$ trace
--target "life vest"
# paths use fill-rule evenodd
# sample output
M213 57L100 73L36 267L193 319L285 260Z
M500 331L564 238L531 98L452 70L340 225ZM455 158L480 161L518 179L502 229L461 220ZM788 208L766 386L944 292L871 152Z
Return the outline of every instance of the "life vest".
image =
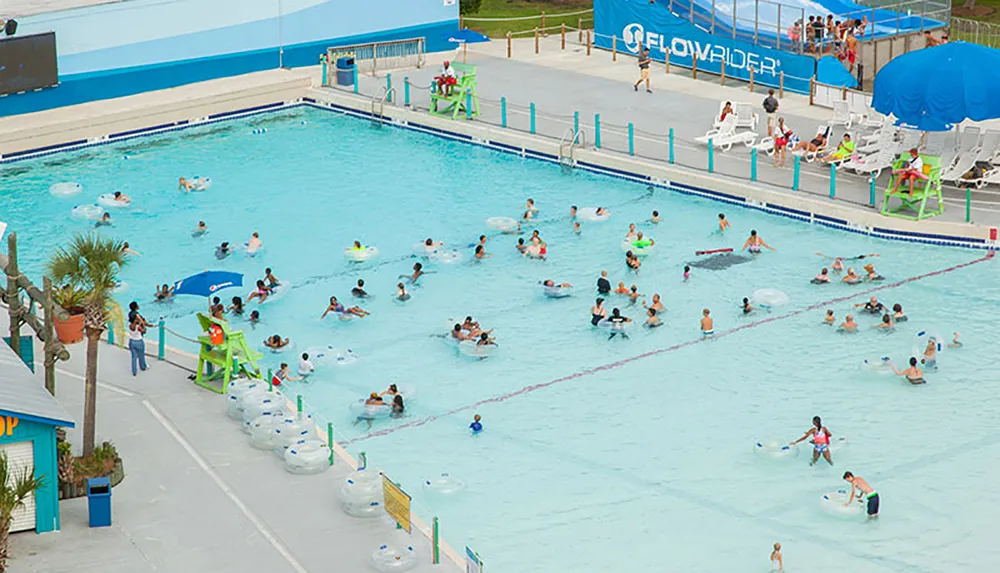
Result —
M224 343L225 337L223 329L217 324L213 324L209 329L209 336L211 341L213 345L220 345Z

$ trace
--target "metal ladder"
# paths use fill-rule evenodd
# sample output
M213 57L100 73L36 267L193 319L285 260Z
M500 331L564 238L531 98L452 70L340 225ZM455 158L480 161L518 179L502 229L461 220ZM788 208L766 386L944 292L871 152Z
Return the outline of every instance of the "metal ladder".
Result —
M371 104L371 108L372 122L382 125L385 121L384 110L384 106L387 101L396 96L396 90L394 87L387 90L384 85L380 90L379 95L373 98Z
M586 143L585 131L581 130L575 131L569 127L560 140L559 149L559 157L560 163L571 167L575 164L574 153L574 148L578 146L585 147Z

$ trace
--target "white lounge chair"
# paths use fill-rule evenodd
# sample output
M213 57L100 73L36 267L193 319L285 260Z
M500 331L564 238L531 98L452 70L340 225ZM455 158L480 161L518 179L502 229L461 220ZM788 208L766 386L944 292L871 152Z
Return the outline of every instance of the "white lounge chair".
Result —
M1000 167L996 166L994 162L1000 152L1000 132L989 130L984 133L983 138L973 164L973 168L977 165L984 165L988 166L984 171L980 177L975 177L968 179L962 178L958 183L964 183L975 184L977 188L981 188L987 184L992 183L1000 183Z
M851 113L848 102L843 100L835 100L833 103L833 115L829 123L831 125L842 125L849 129L851 127L854 120L854 114Z
M859 125L862 127L869 128L879 129L886 125L886 116L869 107L861 117Z
M800 150L794 153L809 162L815 161L818 156L825 154L830 146L830 140L833 136L833 131L831 126L827 125L821 125L817 128L816 137L824 136L824 144L818 147L816 151L810 151Z
M746 128L751 130L755 129L758 122L758 116L753 111L752 104L741 102L731 103L736 119L736 128ZM724 107L727 102L720 102L719 109L712 126L716 128L721 127L722 123L718 118L721 117Z
M947 166L942 160L941 180L945 182L957 182L975 166L976 160L981 150L980 141L981 130L973 125L962 130L956 155Z
M719 128L710 130L703 136L694 139L695 141L702 144L708 145L710 141L713 147L722 149L724 151L729 151L734 144L741 143L749 147L753 146L757 134L753 132L737 132L736 129L737 120L736 116L731 114L726 119Z

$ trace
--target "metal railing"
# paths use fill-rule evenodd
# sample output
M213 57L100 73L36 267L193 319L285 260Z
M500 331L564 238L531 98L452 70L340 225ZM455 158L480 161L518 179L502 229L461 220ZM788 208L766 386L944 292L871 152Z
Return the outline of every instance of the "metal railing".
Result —
M379 95L373 98L371 104L371 113L374 121L381 125L384 121L384 106L387 100L391 102L396 93L396 89L391 87L382 87L379 93Z
M950 23L949 38L952 41L963 41L996 48L1000 48L1000 24L971 20L960 18L952 18Z
M424 37L411 39L329 47L326 54L327 82L323 85L328 85L336 76L336 64L338 59L342 57L353 57L359 73L367 73L375 75L376 71L407 68L421 68L426 62L426 50Z

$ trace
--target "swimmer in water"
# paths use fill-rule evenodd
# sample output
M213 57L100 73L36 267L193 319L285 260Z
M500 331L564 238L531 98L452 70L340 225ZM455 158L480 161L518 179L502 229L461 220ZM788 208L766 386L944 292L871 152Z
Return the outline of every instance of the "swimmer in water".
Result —
M253 328L256 324L260 322L260 315L258 310L253 310L250 315L249 322Z
M358 279L356 286L352 288L351 292L352 296L360 298L364 298L368 297L368 293L363 288L365 283L363 279Z
M399 278L408 278L412 284L417 284L418 279L426 273L422 269L422 264L418 262L414 264L413 269L413 275L403 275Z
M547 279L542 282L543 286L551 288L570 288L573 286L569 283L555 283L552 279Z
M836 260L847 261L863 260L867 258L878 257L881 255L877 253L861 254L857 256L849 257L836 257L824 254L824 253L817 251L815 254L819 256Z
M477 346L496 346L496 339L489 336L488 332L482 332L479 334L479 338L476 343Z
M242 299L238 296L234 296L231 300L231 306L229 307L229 311L236 315L242 315L244 311L244 307Z
M267 286L261 279L256 282L256 288L247 298L247 304L255 298L259 299L259 303L262 303L266 301L267 297L273 294L273 289Z
M635 238L634 245L635 246L643 248L648 247L655 245L655 240L651 238L644 238L643 232L638 232Z
M410 294L407 292L403 283L398 283L397 286L396 296L397 300L402 301L406 301L410 299Z
M308 353L302 353L301 358L298 365L298 374L303 377L305 377L311 374L316 370L312 362L310 361Z
M608 277L608 273L606 270L602 270L600 276L597 281L597 288L598 294L606 295L610 293L612 289L611 284L607 277Z
M856 274L853 268L847 268L847 274L840 281L850 284L858 284L861 282L861 278Z
M397 385L393 383L394 384L390 384L388 388L379 395L383 397L388 396L392 397L401 394L398 389Z
M576 234L580 234L582 231L581 225L578 221L574 221L573 226L573 232Z
M773 544L773 550L770 556L770 560L772 565L772 571L783 572L783 559L781 551L781 544L777 542Z
M831 326L835 324L836 319L835 318L834 312L832 309L828 309L824 318L824 324Z
M95 224L95 228L99 228L105 226L112 226L112 220L110 214L106 211L100 218L96 220Z
M595 212L596 217L597 216L608 216L610 215L610 211L602 207L598 207Z
M287 346L291 341L287 338L282 339L279 334L275 334L264 341L264 345L272 349L279 349Z
M869 263L863 267L866 272L866 280L873 282L880 281L884 280L884 277L880 275L874 270L874 266Z
M647 318L644 325L649 328L653 328L658 327L662 325L661 319L657 316L657 312L652 308L647 308Z
M485 246L485 245L487 241L488 240L486 235L480 235L477 243L474 244L473 247L478 246Z
M432 240L429 236L424 242L424 247L425 251L429 253L433 251L437 248L442 246L445 244L442 242L436 242Z
M126 240L122 245L121 252L126 255L141 256L141 253L131 249L129 244Z
M385 407L389 406L377 392L371 392L368 398L364 402L365 407ZM355 425L362 421L366 421L369 428L372 426L373 419L369 416L358 416L354 423Z
M619 285L617 287L614 291L615 294L622 295L628 295L629 291L627 287L625 286L624 282L619 282Z
M872 314L880 314L884 312L885 308L883 304L878 300L876 296L872 296L867 302L855 304L854 308L863 308L865 312Z
M610 317L607 319L610 324L611 332L608 339L609 340L613 339L616 335L621 335L621 338L628 339L628 335L624 331L624 324L632 321L629 318L622 316L618 308L614 308Z
M809 439L814 446L812 458L809 465L813 465L818 461L821 455L832 467L833 464L829 447L832 433L823 425L820 416L814 416L812 420L813 426L799 439L789 443L790 447Z
M475 258L478 260L482 260L491 257L492 255L486 252L483 245L482 244L475 246Z
M300 381L304 378L300 377L292 376L289 370L289 365L286 363L281 363L279 369L274 376L279 380L283 382L289 382Z
M755 309L751 305L748 298L744 296L742 303L742 308L743 314L747 314L752 313Z
M636 226L634 223L630 223L628 231L624 239L631 241L636 239L637 235Z
M813 284L826 284L830 282L829 272L827 268L823 268L819 274L810 281Z
M391 406L392 410L391 411L390 416L394 418L399 418L405 416L405 408L403 396L400 394L398 394L393 397Z
M630 300L630 304L636 304L639 298L644 296L637 291L637 285L632 285L629 292L627 296L628 296Z
M516 249L523 255L525 254L528 247L525 243L525 240L522 238L518 238L518 242L515 246Z
M224 315L225 309L222 304L214 304L210 309L212 317L221 320L225 321L226 320Z
M707 309L703 309L703 316L700 320L700 327L704 338L705 337L709 337L714 335L714 322L710 315L710 310L706 308Z
M647 309L651 310L655 313L659 314L665 311L665 309L661 301L661 298L659 294L652 294L652 304L648 305L643 304Z
M172 298L174 293L174 287L171 287L166 284L163 284L162 287L157 287L155 295L155 300L158 302L164 302Z
M657 224L661 222L662 220L657 210L654 210L650 219L649 218L649 223L653 224Z
M473 434L477 434L483 431L483 425L481 422L482 418L479 414L475 414L472 422L469 427Z
M750 235L744 244L742 250L747 251L753 254L760 254L762 246L773 251L775 251L775 249L762 240L757 234L756 230L751 230Z
M127 195L119 191L115 191L113 196L115 201L118 202L128 204L132 202L131 198Z
M908 321L908 318L903 311L902 307L899 303L895 303L892 308L893 312L893 319L895 323L904 322Z
M626 252L626 265L629 270L636 272L640 269L641 265L640 259L630 250Z
M535 205L533 199L528 198L524 207L526 211L533 214L537 214L539 210Z
M575 221L577 217L577 215L578 209L576 205L572 205L570 209L570 219Z
M865 495L867 501L866 506L866 511L868 520L878 519L880 500L878 492L873 489L862 477L854 476L849 470L843 474L843 479L852 485L848 501L843 505L848 508L857 496ZM856 496L856 491L861 492Z
M831 266L831 268L836 272L843 272L844 268L843 259L839 258L835 258Z
M273 275L271 268L265 268L265 275L264 280L267 285L272 289L280 285L280 281Z
M530 210L526 210L523 214L522 217L522 221L527 221L532 220L535 214L535 212Z
M246 248L248 254L253 254L260 250L263 245L258 233L254 232L251 237L247 243Z
M599 322L607 317L607 309L603 306L604 302L604 298L597 298L595 305L591 309L592 316L591 323L593 326L597 326Z
M840 331L852 333L857 332L858 325L854 320L852 315L848 314L845 318L845 320L838 328Z
M220 246L216 248L215 257L219 260L223 260L231 254L232 250L228 242L223 242Z
M462 329L469 332L471 335L475 336L481 333L481 325L470 316L467 316L461 325ZM488 333L493 331L489 330Z
M179 177L178 192L183 191L187 193L194 189L195 185L194 183L189 181L184 177Z
M892 319L890 315L886 313L882 318L882 322L872 327L877 329L889 331L894 329L894 325Z
M952 342L948 344L948 348L961 348L963 345L963 343L959 341L959 335L958 331L953 333L953 338Z
M199 237L203 235L208 232L207 224L203 221L199 221L199 222L195 230L192 231L191 236L194 237Z
M936 358L938 341L933 337L930 337L925 348L921 361L921 364L928 368L936 368Z
M342 315L347 314L356 316L360 318L370 315L370 313L357 306L346 308L340 303L334 295L330 297L329 305L321 316L321 321L329 312L334 312Z
M461 324L456 323L450 333L451 338L460 341L468 340L475 338L470 334L466 334L463 330Z
M683 281L688 281L690 277L690 266L685 265L683 273Z
M725 214L721 213L718 215L719 223L718 231L723 232L731 228L731 224L729 222L725 217Z

